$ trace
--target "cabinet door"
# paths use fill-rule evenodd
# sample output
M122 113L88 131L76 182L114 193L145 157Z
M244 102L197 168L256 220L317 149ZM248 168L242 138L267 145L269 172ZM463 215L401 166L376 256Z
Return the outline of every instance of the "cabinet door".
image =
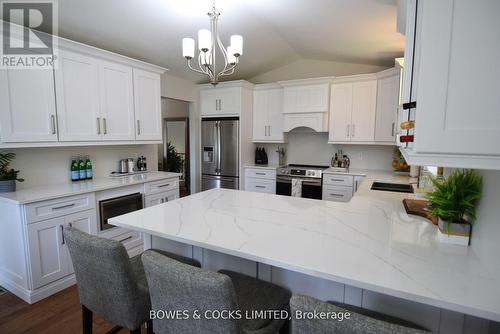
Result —
M6 143L11 142L46 142L57 141L56 111L55 104L54 79L52 70L22 70L4 69L0 71L0 125L1 141Z
M218 113L218 98L216 94L215 90L210 89L208 90L204 90L200 91L200 112L202 116L210 116L217 115Z
M132 72L132 68L130 67L110 62L99 61L99 69L101 85L101 103L102 125L103 140L135 140L134 98Z
M162 140L161 111L160 75L155 73L135 69L133 70L134 82L134 100L136 124L136 140Z
M68 51L60 50L59 55L59 65L55 72L56 99L60 141L92 141L101 139L101 134L100 103L98 61L94 58L74 53Z
M329 134L329 141L350 141L350 129L352 108L353 88L351 82L346 84L333 84L331 90L331 102Z
M351 137L351 141L362 142L370 142L374 141L375 116L376 108L377 80L361 82L353 83L352 100Z
M284 130L283 107L283 89L275 89L268 92L268 105L267 109L268 119L268 140L275 142L284 142Z
M253 142L266 142L268 139L268 129L269 121L268 112L268 108L269 92L265 90L254 91L253 108Z
M69 274L69 262L67 249L64 245L63 234L62 234L65 222L64 217L60 217L28 225L28 232L29 250L32 273L32 278L33 290L59 279Z
M416 82L418 87L414 151L443 154L488 155L500 155L500 95L498 91L500 84L500 43L498 43L500 1L441 0L443 1L422 1L421 26L419 76ZM471 59L478 65L472 67Z
M218 105L219 103L219 114L224 115L240 115L240 109L241 89L237 87L232 87L230 88L222 88L217 92L217 96L219 100Z
M389 77L378 80L377 95L377 103L375 129L375 141L380 142L395 142L396 134L396 120L399 97L399 75Z
M69 226L74 227L86 233L93 235L97 235L96 210L88 210L70 215L64 217L64 222L63 229ZM65 241L63 247L65 252L67 252L68 266L68 274L74 273L74 270L70 255L69 254L69 250Z
M284 87L284 113L298 113L321 112L327 112L329 105L329 84L324 84L289 87Z

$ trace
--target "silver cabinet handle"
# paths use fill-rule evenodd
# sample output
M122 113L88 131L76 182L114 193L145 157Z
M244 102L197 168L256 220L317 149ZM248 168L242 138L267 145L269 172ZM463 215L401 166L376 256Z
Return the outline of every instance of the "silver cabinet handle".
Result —
M140 135L141 134L140 121L141 120L137 120L137 134Z
M101 130L100 119L101 118L97 117L97 134L99 135L101 134Z
M216 99L215 102L216 111L218 111L218 99Z
M350 125L348 124L346 128L346 131L347 135L345 136L349 137L350 135Z
M162 197L160 200L160 203L164 203L164 199Z
M355 124L352 124L352 137L356 136L355 135Z
M395 134L394 135L395 126L395 122L392 122L391 135L393 138Z
M222 109L222 101L223 100L219 99L219 111L223 110Z
M267 187L259 185L255 185L256 188L260 188L264 189Z
M123 242L129 240L130 238L131 240L133 236L129 236L123 239L119 240L119 242Z
M344 197L344 195L338 194L336 194L330 193L330 196L339 197Z
M107 133L107 125L106 118L103 118L103 127L104 135L108 134Z
M271 136L271 125L268 125L268 136Z
M169 184L166 184L158 185L157 188L162 188L163 187L170 186L170 182Z
M266 173L261 172L257 172L254 174L259 175L266 175Z
M164 202L168 202L169 200L167 196L164 200L166 201Z
M50 117L51 121L51 132L52 134L56 134L56 122L55 115L51 115Z
M331 179L331 181L341 182L345 182L345 180L341 179Z
M60 225L62 240L61 244L64 245L65 243L64 230L64 226L62 225Z
M72 203L70 204L57 207L53 207L52 210L52 211L57 210L68 208L75 206L75 203Z

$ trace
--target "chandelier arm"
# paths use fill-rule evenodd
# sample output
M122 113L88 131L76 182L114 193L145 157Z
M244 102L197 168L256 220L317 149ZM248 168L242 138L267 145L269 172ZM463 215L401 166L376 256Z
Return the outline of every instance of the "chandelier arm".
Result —
M189 69L191 69L191 70L201 74L207 74L201 70L197 69L193 67L192 67L191 63L191 59L189 59L188 61L187 59L187 64Z
M212 75L207 68L209 67L204 65L203 65L202 61L202 57L206 58L205 59L205 63L207 63L206 54L205 52L200 52L199 54L198 61L199 65L199 69L201 70L203 74L208 75L211 79L212 77Z

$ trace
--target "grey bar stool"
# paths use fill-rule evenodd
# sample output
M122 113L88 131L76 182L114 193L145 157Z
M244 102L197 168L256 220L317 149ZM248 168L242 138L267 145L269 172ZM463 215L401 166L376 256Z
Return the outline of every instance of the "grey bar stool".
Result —
M309 334L313 333L322 334L330 333L341 334L419 334L430 333L421 327L401 319L368 310L345 304L324 302L311 297L299 295L293 295L290 301L290 306L292 314L292 334ZM340 312L350 312L350 319L345 319L341 321L334 319L297 319L296 314L298 312L334 312L338 314Z
M151 306L149 293L143 265L140 256L129 258L126 249L120 242L102 238L85 233L73 227L65 228L64 234L69 250L75 272L80 301L82 306L83 326L83 334L92 334L92 318L94 313L117 325L109 333L114 333L124 327L134 334L139 334L141 324L147 322L147 330L148 334L152 333L152 322L149 318L149 313ZM200 267L200 263L194 260L167 253L165 255L174 257L178 260L196 266Z
M289 305L290 293L281 287L240 274L227 271L220 273L212 272L186 265L157 253L153 251L145 251L142 256L147 279L150 289L153 310L188 310L189 319L154 319L155 334L178 333L208 333L253 333L257 334L277 333L287 320L279 319L245 319L245 310L288 310ZM240 311L243 319L207 319L204 312L214 310ZM192 315L195 310L199 311L201 319L193 319ZM209 317L213 314L209 313Z

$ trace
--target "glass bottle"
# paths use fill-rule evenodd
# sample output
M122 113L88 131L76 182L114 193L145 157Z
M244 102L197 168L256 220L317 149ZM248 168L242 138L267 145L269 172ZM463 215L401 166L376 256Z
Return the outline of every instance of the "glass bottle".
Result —
M71 174L71 181L78 181L79 179L79 165L77 157L72 157L71 160L70 168Z
M85 158L86 175L86 179L90 179L89 180L93 178L92 162L91 161L88 155Z
M79 179L81 180L85 180L86 178L86 167L84 158L80 156L79 159Z

